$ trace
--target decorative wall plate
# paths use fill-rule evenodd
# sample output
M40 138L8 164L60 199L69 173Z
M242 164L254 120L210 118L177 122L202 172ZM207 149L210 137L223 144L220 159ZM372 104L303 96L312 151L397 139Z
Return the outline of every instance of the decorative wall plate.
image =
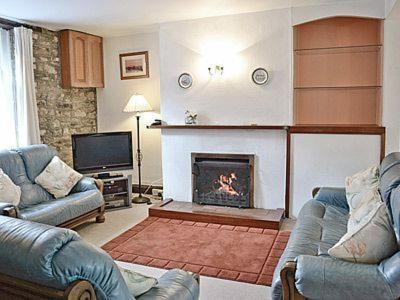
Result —
M269 75L266 69L262 68L258 68L254 70L252 74L252 79L255 84L259 85L263 85L267 83L269 79Z
M190 88L191 87L193 83L193 79L191 75L188 73L183 73L179 76L178 81L178 83L181 88L186 89Z

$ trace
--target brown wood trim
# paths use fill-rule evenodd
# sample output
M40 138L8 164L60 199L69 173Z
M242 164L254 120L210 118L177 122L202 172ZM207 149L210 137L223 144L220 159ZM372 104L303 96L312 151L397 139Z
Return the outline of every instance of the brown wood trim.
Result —
M4 216L12 217L13 218L17 218L17 210L13 205L12 207L8 207L4 208L2 212Z
M224 225L241 226L269 229L279 230L281 225L284 213L283 209L279 209L273 210L280 214L279 219L273 219L269 220L253 218L249 216L244 216L228 214L204 212L198 211L186 211L168 210L167 205L173 201L172 199L168 199L164 201L149 208L149 216L162 218L177 219L187 221L222 224Z
M90 282L83 280L78 280L74 282L65 290L59 290L13 277L4 274L0 274L0 298L3 299L50 299L87 300L96 300L96 296L93 287Z
M291 179L291 135L290 130L288 130L286 136L286 160L285 189L285 207L284 205L285 213L285 217L289 219L290 213L290 199Z
M218 129L222 130L229 129L236 130L240 129L251 130L286 130L290 127L287 125L151 125L146 127L149 129Z
M285 300L303 300L306 298L300 294L297 289L295 285L296 262L292 261L287 261L284 265L280 272L280 276L282 285L282 299Z
M318 126L312 125L298 125L296 126L290 126L288 131L292 134L344 134L367 135L380 135L385 132L385 127L375 126L356 126L358 125L353 126L349 125L350 126L340 126L330 125L324 126L316 125Z
M58 227L67 228L71 229L76 227L86 222L90 219L99 217L103 216L103 219L104 217L105 205L104 205L100 207L87 213L76 218L70 220L57 226ZM101 223L99 222L104 222L104 219L97 222Z

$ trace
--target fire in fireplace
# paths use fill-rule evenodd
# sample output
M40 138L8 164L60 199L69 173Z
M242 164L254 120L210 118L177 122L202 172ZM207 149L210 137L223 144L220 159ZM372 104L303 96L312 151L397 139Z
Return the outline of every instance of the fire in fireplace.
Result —
M226 154L192 153L192 176L193 198L194 203L202 204L228 206L243 208L248 208L253 207L253 192L254 170L254 155L240 154Z

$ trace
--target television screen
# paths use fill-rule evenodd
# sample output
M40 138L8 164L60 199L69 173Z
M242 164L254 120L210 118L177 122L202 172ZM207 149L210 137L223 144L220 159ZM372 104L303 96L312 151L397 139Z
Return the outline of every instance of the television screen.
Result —
M132 144L132 137L131 132L111 132L113 133L81 134L72 135L73 161L75 170L82 173L89 173L106 172L114 170L133 169Z

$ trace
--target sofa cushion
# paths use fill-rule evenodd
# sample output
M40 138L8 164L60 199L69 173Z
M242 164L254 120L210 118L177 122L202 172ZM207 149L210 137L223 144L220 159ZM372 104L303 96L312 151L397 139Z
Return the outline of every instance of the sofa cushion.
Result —
M393 189L397 188L400 184L400 152L392 153L385 157L381 164L380 171L380 190L382 197L386 204L391 213L391 205L390 200L391 194Z
M29 179L27 175L24 162L19 154L14 151L4 150L0 152L0 167L10 178L15 184L21 188L21 197L19 205L19 208L25 208L46 201L52 200L54 198L42 188L36 184L33 184Z
M26 172L24 163L22 159L19 154L13 151L6 150L2 150L0 153L0 167L10 178L16 185L20 186L25 183L29 182Z
M273 299L281 299L281 292L280 271L287 260L288 261L293 260L300 255L323 256L327 256L327 250L331 247L347 232L348 209L331 205L314 200L310 200L304 205L299 214L298 218L287 245L281 257L275 270L272 285L272 293Z
M42 172L49 163L53 157L58 155L56 150L46 145L31 145L33 146L22 147L14 150L19 153L22 158L25 165L27 175L31 182L34 182L36 177Z
M400 249L400 186L399 186L393 190L392 191L390 198L391 216L392 216L393 224L396 236L397 242Z
M15 205L13 206L18 206L20 199L21 195L21 191L20 187L14 184L7 174L6 175L0 167L0 202L3 203L9 203Z
M345 181L346 191L346 195L350 211L350 215L351 214L366 202L370 200L369 191L373 190L377 190L379 185L379 171L378 166L374 165L351 176L347 177Z
M374 204L373 208L362 218L358 224L351 228L349 230L339 241L336 245L335 245L327 252L334 257L356 263L364 263L375 264L390 256L397 251L397 244L395 238L394 231L390 221L385 203L380 201Z
M122 267L124 266L119 266L119 269L126 283L130 293L133 297L137 297L147 292L152 288L157 285L158 282L156 278L152 277L149 277L133 271L127 268Z
M80 179L82 179L83 175L77 172L70 167L57 156L54 156L50 162L42 172L36 177L35 182L40 185L45 189L57 199L64 197L69 194L72 189Z
M19 218L37 222L56 226L98 208L104 204L104 200L99 190L91 190L89 191L72 194L66 197L26 208L19 211Z

